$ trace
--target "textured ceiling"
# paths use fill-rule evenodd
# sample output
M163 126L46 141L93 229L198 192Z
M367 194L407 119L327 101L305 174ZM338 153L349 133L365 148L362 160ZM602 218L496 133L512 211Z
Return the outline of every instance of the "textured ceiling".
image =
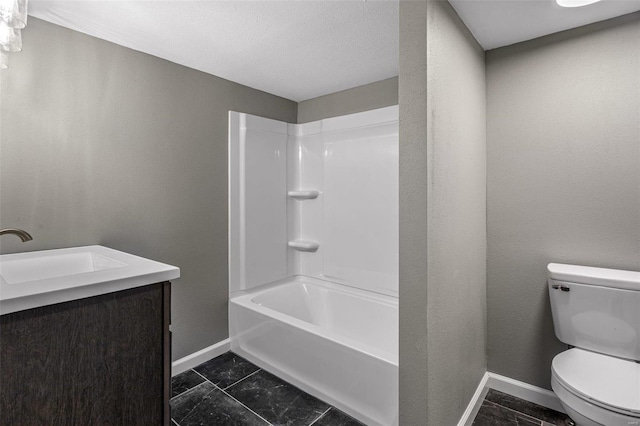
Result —
M224 1L164 0L145 1L67 0L29 0L29 14L44 20L258 89L296 101L304 100L398 75L398 4L396 0L360 1L318 1L306 0L284 1L253 1L231 0Z
M29 0L30 14L41 19L258 89L296 101L304 100L398 75L398 0L84 0ZM640 0L605 0L582 8L561 8L552 0L450 0L453 6L482 46L487 50L527 40L640 10Z
M558 6L554 0L450 0L451 3L472 33L484 49L488 50L512 44L619 16L640 10L640 0L605 0L588 6L573 8L565 8Z

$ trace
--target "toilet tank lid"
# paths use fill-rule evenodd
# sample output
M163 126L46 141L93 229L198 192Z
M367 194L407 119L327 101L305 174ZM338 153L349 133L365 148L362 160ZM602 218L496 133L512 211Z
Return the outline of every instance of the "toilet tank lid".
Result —
M640 272L592 267L566 264L551 263L547 265L548 277L553 280L610 287L629 290L640 291Z

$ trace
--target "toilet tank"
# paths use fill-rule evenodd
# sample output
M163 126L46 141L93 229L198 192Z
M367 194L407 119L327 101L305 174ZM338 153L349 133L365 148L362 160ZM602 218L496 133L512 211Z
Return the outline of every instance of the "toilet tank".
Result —
M640 272L551 263L548 267L548 285L555 333L559 340L569 345L613 356L640 361Z

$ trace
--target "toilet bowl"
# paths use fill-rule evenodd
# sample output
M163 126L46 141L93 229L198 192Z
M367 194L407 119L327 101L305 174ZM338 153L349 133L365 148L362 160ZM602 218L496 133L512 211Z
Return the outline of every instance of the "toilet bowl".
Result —
M624 360L575 348L558 354L554 359L552 365L552 389L556 394L565 410L578 426L621 426L640 425L640 365L632 361Z
M548 282L555 333L559 340L568 344L571 348L555 356L552 362L551 381L552 388L566 412L578 426L640 426L640 324L640 272L624 271L570 265L548 264Z

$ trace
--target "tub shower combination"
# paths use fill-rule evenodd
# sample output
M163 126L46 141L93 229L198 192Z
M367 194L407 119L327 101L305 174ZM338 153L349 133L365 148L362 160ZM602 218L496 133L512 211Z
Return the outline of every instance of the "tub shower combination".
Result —
M398 107L385 108L298 125L232 112L229 118L229 234L230 298L229 315L231 348L236 353L371 426L394 426L398 424Z

